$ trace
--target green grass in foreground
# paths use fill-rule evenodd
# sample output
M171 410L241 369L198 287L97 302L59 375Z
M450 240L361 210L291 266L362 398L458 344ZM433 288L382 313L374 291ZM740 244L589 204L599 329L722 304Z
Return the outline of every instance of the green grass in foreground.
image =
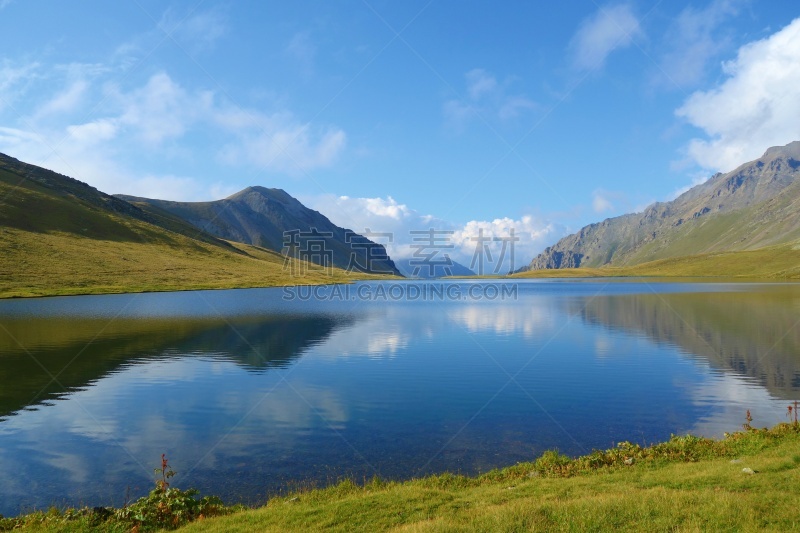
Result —
M308 491L270 500L263 508L254 509L230 508L228 516L205 517L185 526L184 531L284 531L330 530L339 531L459 531L470 530L493 531L563 530L584 531L630 530L641 531L765 530L786 531L800 529L800 426L783 423L771 429L739 431L721 440L684 436L646 448L623 442L615 448L572 459L549 451L537 460L473 477L446 474L403 482L372 481L361 487L347 480L326 489ZM84 531L95 530L122 531L134 528L136 523L116 518L123 510L104 520L74 511L75 519L65 519L66 514L53 511L0 521L0 529ZM743 468L753 469L754 474L743 473Z
M595 268L552 269L530 271L512 275L511 278L548 278L599 277L719 277L765 279L800 279L800 242L767 247L748 251L725 252L679 257L654 261L633 266L618 267L610 266Z

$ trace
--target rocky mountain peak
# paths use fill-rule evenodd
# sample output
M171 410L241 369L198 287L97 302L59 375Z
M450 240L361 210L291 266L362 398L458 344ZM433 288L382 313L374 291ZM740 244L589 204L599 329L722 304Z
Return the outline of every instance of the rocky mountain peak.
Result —
M800 202L800 140L785 145L768 149L761 158L744 164L725 174L718 173L669 202L654 203L641 212L608 219L585 227L548 248L531 262L528 269L563 268L580 266L629 265L659 259L720 251L746 250L800 239L800 210L796 207Z
M760 159L761 160L773 159L779 157L790 159L800 160L800 141L794 141L784 146L779 146L768 148Z

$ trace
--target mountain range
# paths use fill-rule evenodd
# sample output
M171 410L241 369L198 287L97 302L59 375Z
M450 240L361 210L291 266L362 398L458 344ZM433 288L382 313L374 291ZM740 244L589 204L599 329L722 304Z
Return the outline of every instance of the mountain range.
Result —
M654 203L640 213L632 213L591 224L564 238L535 257L524 270L531 270L636 265L658 260L720 252L749 251L800 240L800 140L787 145L768 149L760 159L743 164L731 172L715 174L707 181L690 189L672 201Z
M279 243L272 249L227 239L228 234L214 235L170 212L142 202L138 205L102 192L73 178L0 154L0 297L227 288L342 282L370 277L369 268L348 272L332 265L320 266L308 261L314 258L300 250L289 250L282 255ZM325 241L298 240L298 245L338 250L340 258L349 246L387 258L383 247L333 225L318 213L306 208L281 191L274 193L289 207L284 210L292 215L320 225ZM260 191L248 189L229 202L234 212L238 202L259 202ZM277 217L286 219L279 204ZM297 235L308 226L298 224ZM394 267L385 259L383 268ZM264 245L271 241L251 239Z
M128 202L153 216L176 217L206 233L221 239L249 244L289 255L317 264L362 272L401 275L394 263L389 257L384 247L350 230L335 225L326 216L308 208L281 189L252 186L221 200L202 202L181 202L117 195L118 199Z
M206 202L177 202L126 196L111 196L73 178L0 154L0 297L262 286L346 281L375 274L414 275L414 266L407 260L394 263L383 246L337 225L280 189L249 187L225 199ZM730 172L714 176L671 201L654 203L643 211L612 218L585 227L544 250L519 275L533 278L556 269L567 275L722 275L791 278L800 276L800 141L768 149L763 156ZM434 275L472 275L470 270L454 262L450 273L441 270ZM416 276L428 277L424 267Z

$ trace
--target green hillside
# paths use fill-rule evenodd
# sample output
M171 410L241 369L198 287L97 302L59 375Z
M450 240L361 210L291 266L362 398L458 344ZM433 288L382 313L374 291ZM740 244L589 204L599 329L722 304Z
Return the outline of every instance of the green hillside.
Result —
M357 276L337 269L324 269L315 265L293 262L291 268L285 268L285 260L280 254L258 247L224 241L208 234L167 213L146 212L127 202L101 192L81 182L0 154L0 297L10 297L248 287L349 281Z
M530 270L513 274L511 278L566 278L589 277L699 277L751 279L794 280L800 279L800 241L751 250L690 255L652 261L632 266L605 266L597 268L571 268Z

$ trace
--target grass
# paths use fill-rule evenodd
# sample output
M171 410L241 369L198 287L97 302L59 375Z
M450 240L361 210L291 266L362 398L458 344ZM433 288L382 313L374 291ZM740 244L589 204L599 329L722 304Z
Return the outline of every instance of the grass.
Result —
M645 448L626 442L608 450L573 459L549 451L534 461L472 477L445 474L402 482L370 481L361 486L347 480L329 488L307 491L272 499L261 509L227 509L231 514L196 521L184 527L183 531L297 531L320 530L343 531L604 531L608 530L643 531L765 530L787 531L800 528L800 430L797 425L781 424L771 429L741 431L717 440L686 436ZM91 524L91 512L67 520L66 513L53 511L0 521L0 527L47 531L130 530L132 524L110 519ZM754 474L743 473L743 468L753 469Z
M800 243L792 243L761 248L756 250L712 253L679 257L648 262L633 266L536 270L514 274L512 278L566 278L589 277L720 277L746 279L786 279L793 280L800 279Z
M473 478L445 474L403 483L372 483L360 488L347 481L331 488L274 500L261 509L192 524L185 531L291 531L325 529L336 531L456 531L473 530L484 531L573 530L577 531L638 530L751 530L769 528L785 531L800 528L800 453L798 433L784 425L773 432L758 432L720 441L682 437L646 450L625 444L615 449L571 461L550 451L533 463L522 464ZM757 475L742 474L742 467L753 468ZM742 463L731 463L732 457L742 457ZM632 466L625 465L625 459L634 458Z
M378 277L359 273L349 273L339 269L327 269L305 263L292 263L293 268L284 268L284 258L279 254L265 249L238 243L229 243L232 251L177 234L170 235L171 241L102 240L57 232L37 233L7 227L0 230L0 298L209 289L217 289L348 282L357 279L368 279Z

